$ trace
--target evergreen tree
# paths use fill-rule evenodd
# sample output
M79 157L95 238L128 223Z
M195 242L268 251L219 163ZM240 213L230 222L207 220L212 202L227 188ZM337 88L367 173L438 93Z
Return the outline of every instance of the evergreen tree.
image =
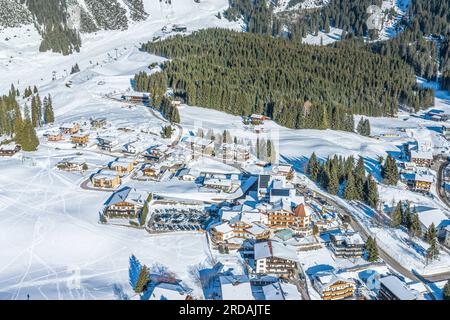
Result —
M145 264L140 271L136 284L134 291L139 294L143 293L146 289L149 281L149 275L150 275L148 267Z
M317 181L318 180L318 176L320 169L320 163L318 162L316 154L313 152L309 160L306 171L310 176L313 181Z
M258 135L256 142L256 157L259 159L261 159L260 141L259 137Z
M39 141L36 134L35 130L30 120L29 119L25 119L22 124L18 131L16 132L15 141L20 145L24 151L36 151L38 146L39 146Z
M273 141L272 140L268 140L267 143L266 148L267 146L267 158L269 162L273 164L274 163L276 162L276 151L274 147Z
M409 230L412 237L420 237L421 233L421 227L419 218L416 207L414 207L413 213L411 217L411 221Z
M430 246L427 250L427 257L430 261L433 260L437 259L439 255L439 250L437 240L435 236L430 242Z
M365 190L365 202L371 207L375 209L377 208L379 197L377 185L371 174L369 174L367 181L366 179Z
M148 215L149 210L147 201L145 203L142 210L140 215L139 220L141 226L144 226Z
M385 162L383 167L382 168L381 173L385 183L389 185L396 185L398 182L399 178L399 174L396 161L394 158L389 155L388 156Z
M173 133L173 129L171 125L167 125L162 128L161 137L165 139L167 139L171 138Z
M365 171L364 159L361 157L359 157L356 167L354 171L356 189L357 193L357 199L363 201L365 200L365 191L364 193L365 184L366 180Z
M52 99L50 93L49 96L44 98L44 123L46 124L53 123L55 120L55 118L52 105Z
M332 194L335 195L337 195L339 191L339 181L336 168L333 166L332 165L330 172L329 179L327 187L327 191Z
M402 222L403 212L403 206L402 201L399 201L396 206L393 212L391 217L392 219L392 226L395 228L400 226Z
M348 200L352 200L357 199L358 195L356 189L355 180L352 172L350 170L350 172L347 177L347 180L346 185L344 189L343 197Z
M425 240L429 243L431 244L431 241L437 237L437 231L434 223L431 223L431 224L425 234Z
M450 280L448 280L443 289L443 300L450 300Z
M80 72L80 69L77 63L72 67L71 72L71 74L74 74Z
M32 123L35 128L39 126L39 117L38 106L37 97L35 96L33 96L31 104L31 119Z
M370 262L374 262L378 260L379 256L377 242L376 244L376 239L373 238L369 236L366 242L366 249L368 257L368 261Z
M411 212L410 203L408 203L403 213L402 218L402 225L406 227L409 231L410 228L411 222Z

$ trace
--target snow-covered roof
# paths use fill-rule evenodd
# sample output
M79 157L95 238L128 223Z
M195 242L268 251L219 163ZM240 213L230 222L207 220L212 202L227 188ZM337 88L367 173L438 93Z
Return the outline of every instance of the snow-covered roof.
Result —
M192 136L186 136L188 137L184 137L182 141L186 143L194 143L194 144L206 147L211 145L212 143L213 145L213 141L206 139L198 137Z
M292 165L286 164L281 164L274 167L272 168L273 172L280 173L289 173L292 169Z
M213 227L219 232L223 234L227 234L228 233L233 232L233 228L227 223L223 223Z
M261 222L262 218L262 214L256 211L245 211L241 213L240 217L240 221L250 224L256 222Z
M60 128L63 129L72 129L77 126L79 126L79 124L77 123L64 123L60 125Z
M284 198L283 198L273 204L271 208L266 211L271 212L282 210L284 210L290 212L292 212L292 208L291 203L292 202L284 200Z
M395 276L391 275L380 279L381 284L384 286L397 297L401 300L413 300L417 299L417 295L406 287L406 285L398 278Z
M267 231L269 228L261 224L253 223L252 223L250 228L246 229L247 232L254 235L258 235Z
M224 143L223 145L222 143L222 148L224 148L227 150L229 150L239 152L248 152L249 150L250 149L246 146L233 143Z
M18 146L18 145L14 143L10 143L8 144L0 145L0 150L7 151L14 151Z
M88 136L89 136L89 132L79 132L77 133L72 135L72 137L81 138Z
M117 137L113 136L99 136L98 135L97 140L99 140L99 142L108 143L118 143L118 141Z
M339 281L345 282L348 283L353 283L354 285L354 281L350 279L347 279L339 275L332 271L321 271L314 274L314 279L316 280L314 283L316 287L320 292L321 293L330 286L334 284Z
M271 240L263 242L259 242L255 244L254 249L255 260L257 260L271 257L275 257L284 259L288 260L297 261L297 256L295 251L292 247L288 246L276 241Z
M86 163L86 160L84 158L78 157L69 157L71 158L66 158L62 159L59 163L68 163L73 164L82 165Z
M416 158L421 159L432 160L433 158L433 153L430 151L411 151L411 158Z
M146 199L144 195L136 190L136 189L128 187L125 187L113 193L108 199L105 203L105 206L109 206L122 202L128 202L139 205L144 205Z
M205 179L204 181L204 185L214 186L227 187L231 187L232 183L232 181L228 179L220 179L212 178L210 179Z
M448 218L440 209L428 207L421 206L417 206L419 207L416 207L418 216L421 223L427 228L433 223L434 223L435 227L437 227L444 221L448 219Z
M262 287L263 291L266 300L272 301L273 300L302 300L301 295L298 291L296 286L290 283L286 283L277 282Z
M221 219L225 221L229 221L231 220L240 214L241 211L240 210L236 210L229 208L224 208L220 210L221 214Z
M177 283L159 283L155 285L151 294L149 300L186 300L187 296L187 294L184 288Z
M355 232L347 232L345 233L337 234L333 234L330 236L337 240L338 241L342 241L346 243L348 245L363 245L364 243L363 239L362 238L359 233Z
M135 161L131 159L121 158L119 159L114 161L110 163L110 168L121 167L127 167Z
M249 279L246 275L224 275L219 277L220 285L221 285L222 297L223 300L254 300Z
M113 179L117 177L119 177L118 176L117 172L106 170L101 170L100 172L96 173L93 177L93 179L103 179L107 180L109 179Z
M426 182L432 183L434 181L434 177L430 174L424 173L404 173L403 175L402 173L403 179L411 181L415 181Z

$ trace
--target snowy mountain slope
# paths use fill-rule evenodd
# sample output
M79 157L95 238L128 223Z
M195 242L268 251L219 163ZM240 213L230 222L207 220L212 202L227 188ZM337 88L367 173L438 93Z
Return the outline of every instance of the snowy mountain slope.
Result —
M0 28L17 27L21 25L30 23L32 20L31 16L31 12L23 5L17 2L9 0L0 0Z
M78 29L86 27L82 24L92 22L98 27L102 29L120 29L128 26L128 23L145 20L148 16L144 9L143 0L41 0L37 1L33 0L0 0L0 27L16 27L34 22L38 29L43 29L45 22L45 18L52 16L53 20L56 17L55 12L60 12L59 22L63 24L77 20L82 25L72 25ZM82 12L84 21L79 21ZM84 19L92 19L88 22Z
M0 93L8 89L13 81L20 91L26 86L35 84L41 86L51 82L54 71L57 78L67 77L67 71L77 62L82 69L91 68L97 65L104 66L113 60L116 56L116 50L118 55L126 54L134 48L139 47L141 43L151 40L155 34L160 33L162 27L171 24L183 24L187 26L189 31L210 27L223 27L241 30L239 22L230 22L225 19L218 19L215 15L220 11L226 9L228 5L226 0L206 0L199 3L180 1L172 1L171 5L155 0L145 0L143 4L146 12L151 13L151 18L144 21L130 24L127 30L119 31L115 30L99 31L95 33L81 34L82 46L80 51L69 56L64 56L49 52L39 52L41 37L32 25L28 25L17 28L7 28L0 31L0 71L3 75L0 79ZM4 41L7 37L10 41Z

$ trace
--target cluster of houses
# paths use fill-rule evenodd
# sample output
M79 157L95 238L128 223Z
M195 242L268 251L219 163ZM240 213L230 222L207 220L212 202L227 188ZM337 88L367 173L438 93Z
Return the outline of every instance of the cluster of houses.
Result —
M243 122L246 127L250 129L256 133L260 133L264 132L264 125L265 121L270 120L271 120L270 117L263 115L257 114L253 114L247 117L243 117Z
M333 253L336 258L351 259L357 259L362 258L365 252L365 243L358 233L350 230L342 232L330 232L326 240L318 239L319 233L327 230L331 222L337 218L324 209L318 212L304 197L296 194L296 190L290 181L292 166L282 165L270 169L266 174L260 174L253 192L254 200L245 199L239 204L222 206L218 212L219 220L209 226L209 233L212 245L220 251L238 250L244 259L247 269L247 273L238 277L248 277L244 286L249 288L252 284L252 277L263 277L275 279L277 281L265 283L263 291L266 296L283 298L283 286L295 284L291 280L296 278L300 272L298 257L298 252L314 250L326 247ZM324 300L353 298L357 285L354 280L332 273L319 273L310 276L314 288ZM294 286L294 290L289 290L292 297L300 297L299 290Z
M201 157L208 156L214 156L224 162L245 162L251 159L251 155L250 148L246 146L235 143L217 143L213 140L196 136L187 136L182 138L182 142L186 149L190 151L192 161Z
M406 161L402 163L401 174L401 180L406 183L409 189L415 191L425 193L429 193L432 185L434 181L434 177L429 169L433 162L433 145L430 134L428 130L422 129L420 130L410 130L409 135L415 139L415 141L403 145Z
M49 142L57 142L66 140L66 136L70 136L70 141L75 145L86 146L89 141L90 134L88 131L82 130L79 123L73 122L71 123L65 123L61 125L58 129L54 129L47 132L44 136L46 136Z

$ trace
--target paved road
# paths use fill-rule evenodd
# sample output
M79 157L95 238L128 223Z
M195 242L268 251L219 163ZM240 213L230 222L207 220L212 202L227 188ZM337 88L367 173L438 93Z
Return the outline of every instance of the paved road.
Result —
M441 163L438 170L436 187L436 191L440 199L446 204L449 209L450 207L450 202L444 189L444 174L446 167L450 165L449 161L446 161Z
M444 273L436 274L429 276L423 276L411 271L406 267L397 262L397 260L388 253L379 247L379 256L384 260L387 265L400 274L404 276L413 280L422 282L426 284L433 282L442 281L450 279L450 271ZM352 213L346 208L342 206L326 195L322 193L316 192L317 195L329 205L336 208L338 213L342 216L344 214L352 217ZM359 232L365 241L369 235L363 226L359 224L357 220L352 218L350 223L353 229ZM304 191L300 189L299 192Z

